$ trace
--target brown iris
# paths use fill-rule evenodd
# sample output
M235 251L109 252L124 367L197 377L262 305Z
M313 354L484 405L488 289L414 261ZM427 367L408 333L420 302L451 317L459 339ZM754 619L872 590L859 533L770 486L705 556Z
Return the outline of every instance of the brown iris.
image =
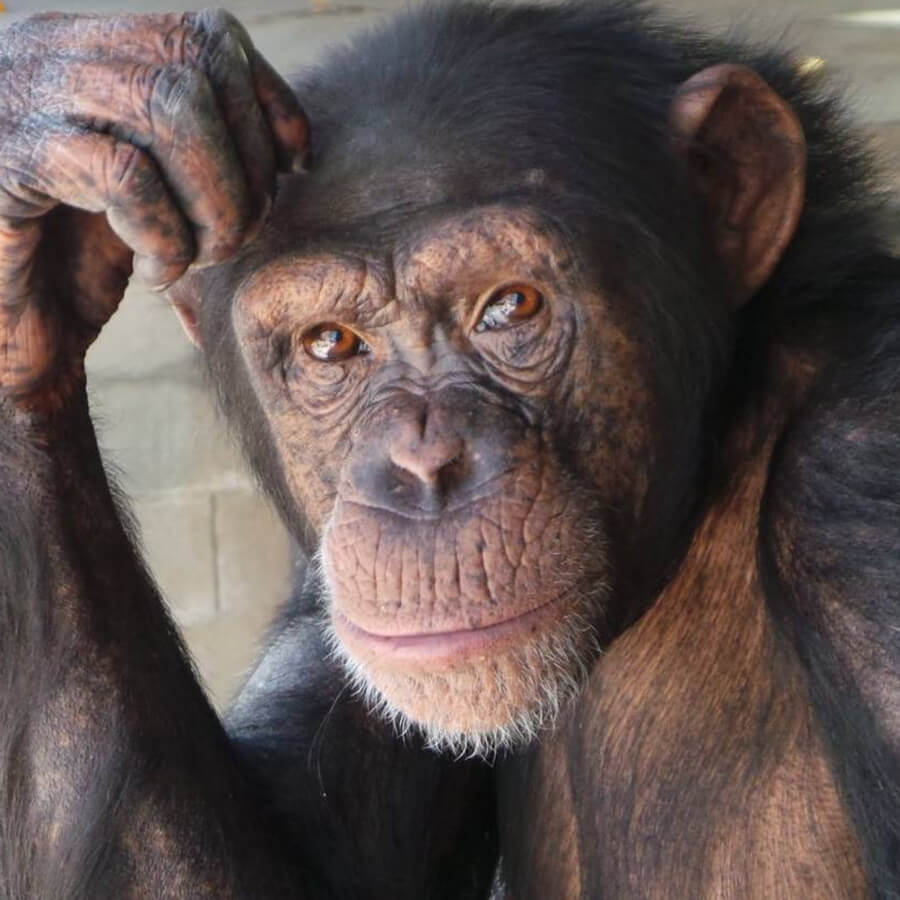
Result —
M329 322L320 324L306 331L302 337L302 343L307 354L318 361L329 362L334 362L346 360L368 349L367 345L357 334L341 325Z
M485 306L478 322L475 327L475 332L481 332L506 328L533 317L540 311L544 300L538 290L528 285L512 285L500 289L493 295Z

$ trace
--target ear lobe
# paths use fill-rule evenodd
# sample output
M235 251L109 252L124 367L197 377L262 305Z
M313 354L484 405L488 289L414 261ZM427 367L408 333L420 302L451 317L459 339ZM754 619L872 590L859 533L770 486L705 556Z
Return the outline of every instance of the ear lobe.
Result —
M672 103L671 121L677 145L686 158L696 184L705 201L715 250L733 281L735 307L747 301L768 279L794 235L805 202L806 144L801 124L791 107L761 77L746 66L723 64L700 71L681 86Z

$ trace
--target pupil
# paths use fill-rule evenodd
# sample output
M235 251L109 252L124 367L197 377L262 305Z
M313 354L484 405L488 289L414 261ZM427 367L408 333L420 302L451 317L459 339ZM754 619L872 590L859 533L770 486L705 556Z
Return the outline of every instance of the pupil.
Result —
M330 358L331 355L341 343L342 333L340 329L323 329L315 336L310 345L311 352L316 356L322 359Z
M508 317L514 310L518 306L517 293L510 293L502 297L492 308L493 314L492 318L499 322Z

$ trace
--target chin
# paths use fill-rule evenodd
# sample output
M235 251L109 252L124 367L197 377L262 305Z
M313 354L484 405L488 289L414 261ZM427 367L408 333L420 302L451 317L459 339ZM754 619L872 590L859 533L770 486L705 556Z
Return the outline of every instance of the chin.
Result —
M589 611L600 607L606 584L596 581L589 590L571 589L509 618L484 627L396 634L376 633L352 621L331 598L327 627L331 649L344 668L354 689L374 713L392 723L400 735L417 730L431 749L456 755L492 759L500 752L528 745L542 731L553 728L564 709L578 696L585 683L591 663L599 653L596 630Z

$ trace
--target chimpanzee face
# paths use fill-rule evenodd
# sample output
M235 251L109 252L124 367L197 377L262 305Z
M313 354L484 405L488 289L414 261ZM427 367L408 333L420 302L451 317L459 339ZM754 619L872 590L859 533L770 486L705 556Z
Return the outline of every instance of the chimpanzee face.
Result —
M333 645L357 685L389 717L421 726L434 744L481 752L531 737L577 689L594 654L648 603L690 529L711 406L731 362L734 312L763 286L791 240L804 206L805 140L796 114L756 73L741 65L718 64L656 91L608 72L600 90L572 91L595 62L575 46L550 68L522 68L512 42L502 60L486 45L461 89L454 75L433 80L404 57L387 73L367 74L365 51L344 56L303 94L312 122L312 171L285 178L265 230L221 271L192 275L174 298L191 332L201 333L217 388L264 483L295 532L317 555Z
M656 419L645 346L633 320L588 285L575 253L533 207L495 204L430 218L376 255L339 248L288 252L261 265L239 287L232 308L236 337L265 414L290 492L318 534L332 640L356 681L386 713L421 724L434 742L480 747L531 735L577 687L594 650L611 573L607 542L611 516L637 526L644 514L649 468L661 451L649 423Z

